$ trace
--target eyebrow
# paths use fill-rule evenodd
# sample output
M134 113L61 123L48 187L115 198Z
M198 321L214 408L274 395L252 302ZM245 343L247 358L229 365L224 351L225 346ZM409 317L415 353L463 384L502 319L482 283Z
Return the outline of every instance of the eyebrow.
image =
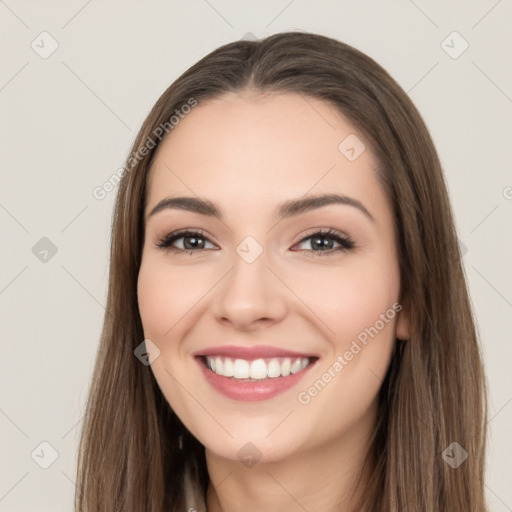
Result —
M299 215L321 207L336 204L352 206L360 211L373 222L375 219L363 204L357 199L346 196L335 194L325 194L323 195L308 196L301 198L287 201L281 204L277 209L277 215L278 219L283 219ZM190 211L203 215L222 219L222 214L218 206L214 202L196 197L167 197L158 202L148 215L147 219L159 212L166 209L174 209Z

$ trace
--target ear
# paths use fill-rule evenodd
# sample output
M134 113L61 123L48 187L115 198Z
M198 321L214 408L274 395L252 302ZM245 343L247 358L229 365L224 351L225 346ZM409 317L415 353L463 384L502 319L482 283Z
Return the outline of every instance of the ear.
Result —
M396 338L404 340L410 339L411 335L411 321L410 308L406 301L403 301L404 304L400 303L401 307L400 311L398 313L396 325Z

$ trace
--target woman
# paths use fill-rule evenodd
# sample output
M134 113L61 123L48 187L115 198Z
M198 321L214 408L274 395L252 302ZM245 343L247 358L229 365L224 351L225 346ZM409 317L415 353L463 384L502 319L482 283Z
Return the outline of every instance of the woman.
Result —
M405 93L379 65L352 47L320 35L282 32L260 41L238 41L213 51L179 77L159 99L142 126L125 167L115 206L107 312L81 439L76 507L80 511L301 510L330 511L484 511L485 388L482 365L450 206L439 160L425 124Z

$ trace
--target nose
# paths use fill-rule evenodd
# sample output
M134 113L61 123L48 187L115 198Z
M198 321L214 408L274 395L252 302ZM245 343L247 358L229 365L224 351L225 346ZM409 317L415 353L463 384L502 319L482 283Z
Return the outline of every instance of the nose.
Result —
M235 253L233 261L233 266L226 276L216 288L213 307L214 315L219 322L227 324L240 331L250 331L264 325L271 325L277 323L283 319L287 312L286 288L268 267L264 252L256 261L249 263Z

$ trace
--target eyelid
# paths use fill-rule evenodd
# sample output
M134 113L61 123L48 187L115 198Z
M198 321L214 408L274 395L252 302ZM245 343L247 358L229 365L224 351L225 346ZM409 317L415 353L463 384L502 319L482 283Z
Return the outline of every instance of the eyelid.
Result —
M296 251L300 251L314 255L325 255L339 251L346 251L354 248L355 244L349 235L346 234L333 228L318 227L310 229L308 233L303 233L300 237L292 246L292 248L297 245L312 239L314 236L330 238L340 245L340 247L319 251L315 251L304 249L296 249Z
M317 255L325 255L342 250L348 250L354 248L354 243L350 237L344 233L332 228L318 227L314 227L309 229L306 233L302 233L298 239L291 244L291 250L297 245L313 238L315 234L319 237L331 237L336 243L340 244L340 247L320 251L316 251L305 249L297 249L293 252L298 252L309 253ZM212 250L211 248L193 249L185 249L173 247L173 243L182 238L195 236L204 239L205 243L209 243L219 248L201 228L185 228L167 234L160 238L155 244L158 248L177 253L191 253L195 252L200 253L207 250Z
M178 252L185 251L191 251L188 249L182 249L171 246L175 241L181 238L188 236L197 236L214 245L218 248L217 244L210 239L210 236L205 233L205 231L199 228L184 228L176 231L173 231L158 238L157 242L155 242L155 246L162 249L172 251ZM213 250L211 249L200 249L192 252L199 252L203 250Z
M320 226L310 228L296 237L295 241L292 244L292 246L316 234L319 234L323 236L328 236L326 235L334 236L338 236L341 238L349 240L350 238L348 235L340 231L330 227Z

